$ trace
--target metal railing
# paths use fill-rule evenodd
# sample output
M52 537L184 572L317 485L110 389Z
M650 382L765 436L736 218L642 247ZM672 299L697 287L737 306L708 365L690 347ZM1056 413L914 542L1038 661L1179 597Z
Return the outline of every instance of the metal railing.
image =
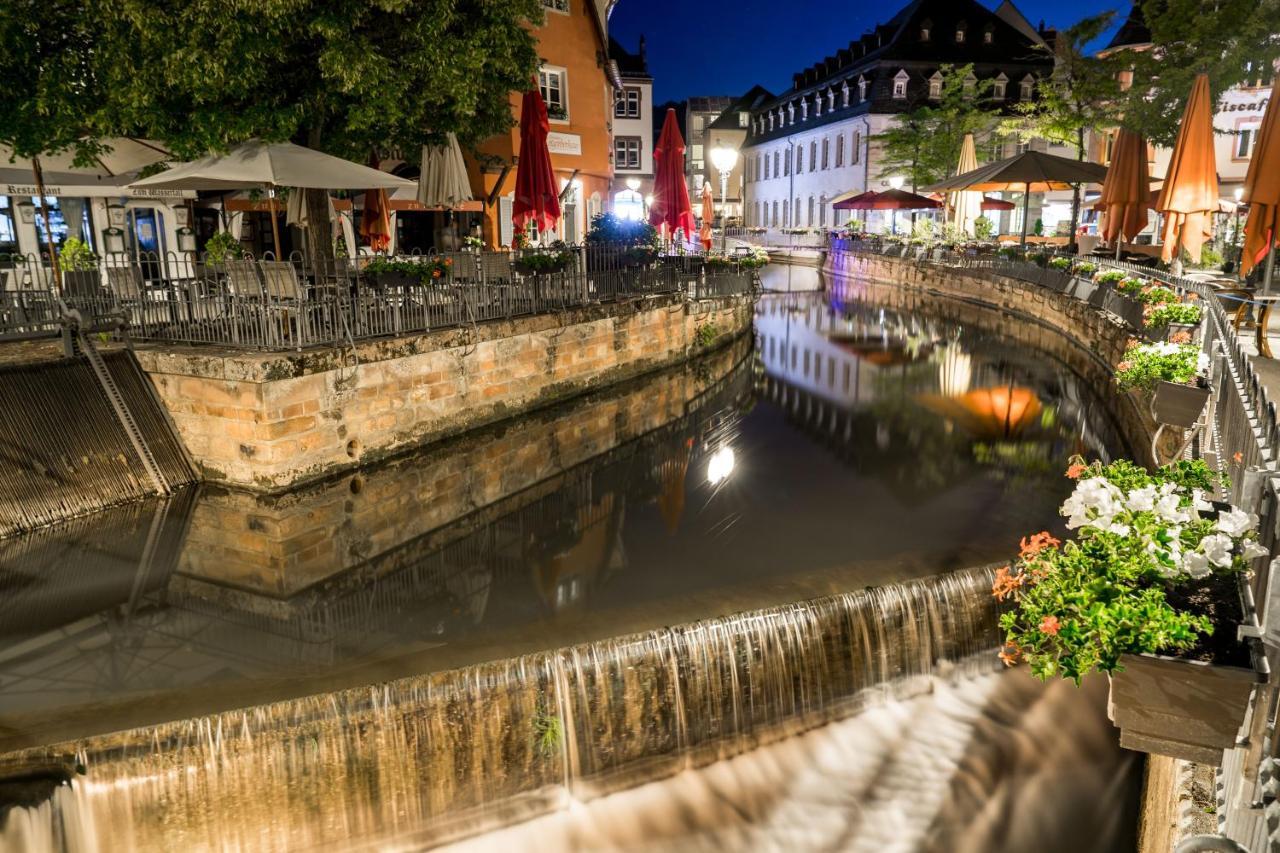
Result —
M766 248L810 248L819 249L827 247L828 232L825 228L802 229L787 229L732 226L727 229L725 236L730 239L737 240Z
M90 269L64 271L61 299L54 291L51 273L33 256L0 257L0 340L47 337L58 333L64 321L63 305L78 312L87 324L100 317L115 317L133 340L222 346L258 350L288 350L349 344L355 340L420 333L437 329L663 295L701 299L753 292L754 275L737 267L709 267L704 256L682 244L664 252L646 247L589 245L558 250L476 251L385 258L367 257L333 260L318 267L298 253L283 261L271 258L198 259L191 253L106 256Z

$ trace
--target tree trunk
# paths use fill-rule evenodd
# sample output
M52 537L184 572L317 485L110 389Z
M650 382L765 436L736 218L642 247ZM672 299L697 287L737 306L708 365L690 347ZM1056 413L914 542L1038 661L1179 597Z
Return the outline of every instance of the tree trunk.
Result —
M1077 183L1073 188L1073 194L1071 220L1071 228L1067 244L1069 252L1078 252L1077 232L1081 210L1081 186ZM1078 161L1082 162L1086 160L1084 142L1084 130L1082 126L1077 131L1077 141Z
M305 189L304 199L308 223L306 231L309 260L314 270L321 274L333 270L334 251L327 189ZM308 129L307 146L319 151L321 140L321 128L319 126ZM349 247L348 251L354 253L356 247Z

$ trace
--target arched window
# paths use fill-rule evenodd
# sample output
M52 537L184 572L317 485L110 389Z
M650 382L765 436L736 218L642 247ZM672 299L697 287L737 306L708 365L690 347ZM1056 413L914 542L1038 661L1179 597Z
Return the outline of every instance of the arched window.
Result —
M811 195L808 199L808 216L807 221L808 225L812 226L816 224L816 206L815 198Z
M822 141L822 169L825 170L829 168L830 164L829 156L830 154L830 141L828 137L824 137Z
M862 139L862 135L860 131L855 130L853 134L853 139L851 153L851 164L856 165L861 162Z
M818 164L817 141L813 140L810 144L809 159L809 171L811 172L816 171Z
M960 22L957 26L955 33L955 41L957 44L961 44L965 43L967 34L967 24L964 22Z

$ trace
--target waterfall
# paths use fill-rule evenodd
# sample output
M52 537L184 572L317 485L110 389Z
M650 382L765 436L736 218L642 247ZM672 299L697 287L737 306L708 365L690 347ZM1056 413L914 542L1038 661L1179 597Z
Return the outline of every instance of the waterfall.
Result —
M373 839L420 847L483 831L728 758L850 715L873 699L928 690L932 672L997 646L996 608L990 594L990 569L978 569L712 619L443 672L124 732L6 756L3 764L75 758L86 770L39 807L13 809L0 833L0 850L193 849L287 849L348 846ZM989 671L993 660L985 654L970 666Z

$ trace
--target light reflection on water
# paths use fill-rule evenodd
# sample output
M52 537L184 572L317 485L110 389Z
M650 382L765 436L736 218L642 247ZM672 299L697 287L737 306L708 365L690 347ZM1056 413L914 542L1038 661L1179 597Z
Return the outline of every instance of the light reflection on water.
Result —
M556 785L590 778L593 794L611 789L600 768L689 762L690 726L717 733L712 759L755 746L724 718L758 702L776 736L852 710L790 678L787 666L827 673L833 650L811 641L785 666L769 656L797 627L778 623L749 640L721 625L701 648L649 640L647 664L634 672L595 652L552 667L543 650L917 577L1004 558L1021 534L1056 524L1066 458L1076 451L1105 457L1119 449L1103 399L1044 352L1012 341L1007 320L986 318L940 300L876 301L832 283L835 295L803 292L800 283L825 284L817 271L797 268L758 306L755 339L702 361L282 498L190 491L165 504L143 504L0 544L0 579L13 594L0 601L0 750L81 739L96 733L181 719L116 761L99 752L67 808L145 850L175 843L149 823L167 813L192 840L212 845L244 809L258 808L267 836L285 845L344 845L406 833L411 845L453 834L480 807L488 823L563 802ZM658 784L668 824L710 844L782 849L766 818L775 810L819 816L821 803L775 798L766 789L803 777L801 755L881 755L904 772L934 755L901 734L952 707L908 696L786 745ZM1035 719L984 718L1017 700L1096 723L1078 778L1127 779L1096 704L984 674L936 694L967 710L949 745L1006 736L1021 744ZM931 654L953 626L937 608L872 625L849 677L872 683L931 672L936 657L955 658L995 642L978 631L949 639L967 646ZM1029 755L1003 755L1003 766L988 751L937 766L941 779L984 778L998 786L1041 768ZM864 779L840 777L871 823L858 823L839 806L820 818L834 833L862 831L911 800L889 793L875 819ZM715 667L742 654L704 706L684 703L688 685L720 684L687 666ZM611 811L621 794L591 803L598 833L646 800ZM739 825L703 808L708 784L742 812ZM547 735L559 718L566 752L531 750L532 730ZM939 787L934 823L964 799ZM570 822L553 831L614 844ZM269 701L269 710L185 720ZM680 848L679 836L657 833L644 843ZM312 811L337 814L338 825L312 825ZM984 811L991 833L1012 821ZM364 685L408 677L392 692ZM251 820L235 843L254 848ZM567 695L585 706L565 715Z

